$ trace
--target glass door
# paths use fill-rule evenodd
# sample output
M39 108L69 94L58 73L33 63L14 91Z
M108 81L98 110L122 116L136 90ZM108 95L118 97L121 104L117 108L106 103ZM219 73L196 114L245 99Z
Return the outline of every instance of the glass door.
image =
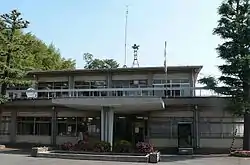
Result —
M178 123L178 147L181 148L192 148L192 123Z

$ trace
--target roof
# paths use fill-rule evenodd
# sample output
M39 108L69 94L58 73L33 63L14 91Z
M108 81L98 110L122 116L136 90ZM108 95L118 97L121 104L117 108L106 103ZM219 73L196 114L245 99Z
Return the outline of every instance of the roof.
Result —
M48 74L49 75L66 74L70 74L89 73L94 73L115 72L151 72L165 72L165 67L139 67L137 68L120 68L102 69L83 69L65 70L60 70L42 71L31 71L27 74L30 75L44 75ZM174 71L178 71L180 72L194 70L199 73L203 66L168 66L167 69L168 72Z

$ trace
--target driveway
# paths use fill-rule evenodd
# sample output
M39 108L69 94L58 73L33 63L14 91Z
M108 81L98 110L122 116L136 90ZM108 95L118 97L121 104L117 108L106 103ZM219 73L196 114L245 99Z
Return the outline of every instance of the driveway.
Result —
M23 155L17 154L8 154L0 153L0 164L3 165L45 165L43 164L50 165L84 165L136 165L142 165L147 163L135 163L113 162L108 162L104 161L104 162L93 161L75 160L58 159L52 158L33 158L28 156L24 154ZM184 158L184 157L180 158L179 160L177 156L175 157L169 157L169 159L165 159L166 162L161 162L157 164L162 165L212 165L249 165L250 163L250 159L221 156L213 156L197 157L193 158L189 157Z

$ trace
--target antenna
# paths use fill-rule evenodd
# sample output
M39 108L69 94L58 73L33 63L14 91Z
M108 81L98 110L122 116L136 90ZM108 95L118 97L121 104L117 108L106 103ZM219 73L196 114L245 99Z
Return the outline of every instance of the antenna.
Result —
M132 47L132 48L134 51L134 58L133 62L132 67L136 66L139 67L138 55L139 45L134 44Z
M167 89L165 90L168 91L168 87L167 78L168 74L167 73L167 60L166 62L167 58L166 55L167 57L166 53L167 54L166 50L167 48L167 43L165 40L164 51L164 61L165 75L165 79L166 83L164 84L166 84L165 88ZM164 95L168 96L166 91L166 94Z
M164 64L165 70L167 73L167 69L166 56L166 52L167 42L165 40L164 51Z
M125 20L125 45L123 46L125 46L124 50L125 48L124 53L124 66L122 67L127 68L126 64L127 62L127 27L128 21L127 23L128 17L128 5L126 5L126 9Z

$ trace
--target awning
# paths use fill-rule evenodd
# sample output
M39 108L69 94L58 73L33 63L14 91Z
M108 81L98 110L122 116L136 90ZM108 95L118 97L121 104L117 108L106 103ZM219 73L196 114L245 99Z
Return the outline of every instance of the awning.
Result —
M75 108L85 110L96 110L100 111L103 106L107 106L111 107L116 111L122 112L135 111L148 111L165 109L165 105L163 100L159 97L83 97L79 98L56 98L52 100L52 103L59 105L63 105L63 106Z

